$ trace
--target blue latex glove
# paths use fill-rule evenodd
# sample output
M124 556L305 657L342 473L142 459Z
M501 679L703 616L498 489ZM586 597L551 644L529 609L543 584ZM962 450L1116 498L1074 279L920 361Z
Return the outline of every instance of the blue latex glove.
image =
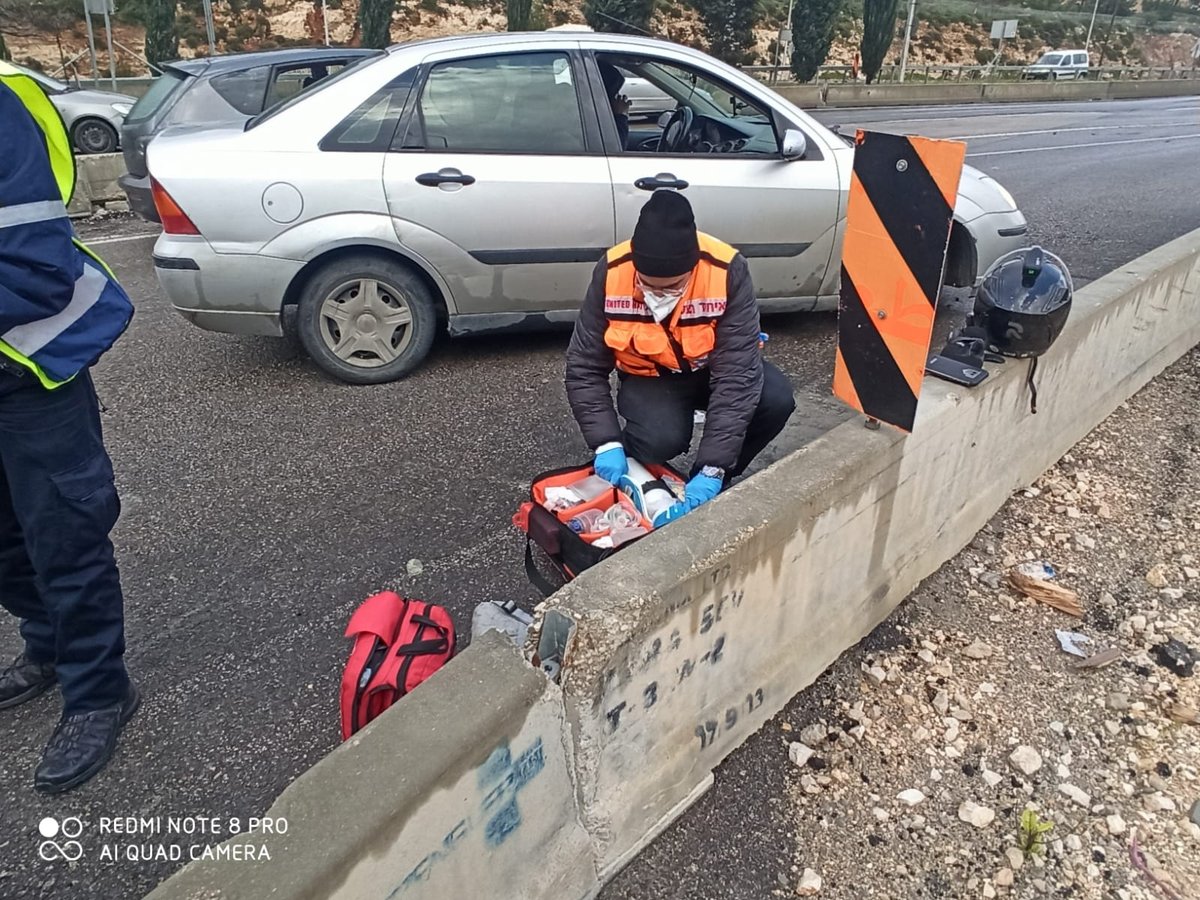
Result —
M628 461L623 447L618 445L597 454L594 463L594 467L596 475L614 485L628 472Z
M652 522L653 527L657 528L679 518L716 497L723 487L723 480L700 474L689 480L685 488L685 499L660 512Z
M687 484L685 488L685 498L684 502L689 511L695 509L716 497L720 492L724 485L721 479L697 473Z

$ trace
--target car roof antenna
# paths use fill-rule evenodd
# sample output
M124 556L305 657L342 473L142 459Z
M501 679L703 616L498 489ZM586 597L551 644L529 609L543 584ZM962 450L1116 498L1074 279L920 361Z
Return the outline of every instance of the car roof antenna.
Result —
M671 40L669 33L664 35L649 31L599 10L595 10L595 15L621 25L630 30L649 36L667 40Z

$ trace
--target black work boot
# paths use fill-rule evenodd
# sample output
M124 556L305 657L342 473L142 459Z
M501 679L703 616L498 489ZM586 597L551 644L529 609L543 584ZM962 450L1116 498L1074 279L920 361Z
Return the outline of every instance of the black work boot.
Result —
M10 708L35 698L53 685L56 680L54 663L37 663L29 660L26 653L22 653L0 672L0 709Z
M124 701L119 704L99 710L63 717L49 740L34 778L35 788L44 793L62 793L80 785L102 770L114 753L121 730L136 712L141 700L140 694L131 681Z

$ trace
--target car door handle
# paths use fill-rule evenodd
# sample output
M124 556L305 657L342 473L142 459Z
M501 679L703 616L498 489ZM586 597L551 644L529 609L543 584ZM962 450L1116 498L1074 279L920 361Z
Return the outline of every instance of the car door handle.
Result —
M424 186L436 187L446 184L455 184L467 186L475 183L476 179L472 176L462 173L459 169L445 168L436 172L424 173L416 176L416 182Z
M644 177L637 179L634 183L636 188L646 191L653 191L659 189L668 189L683 190L689 187L689 182L678 178L670 173L661 173L651 177Z

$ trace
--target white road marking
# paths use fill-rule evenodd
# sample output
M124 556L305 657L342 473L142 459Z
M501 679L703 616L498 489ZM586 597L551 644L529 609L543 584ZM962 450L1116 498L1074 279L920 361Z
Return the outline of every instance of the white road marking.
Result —
M1030 153L1034 152L1051 151L1120 145L1148 143L1163 143L1173 140L1182 140L1200 138L1200 132L1191 134L1161 137L1064 145L991 151L967 154L967 158L975 158Z
M84 240L84 244L92 246L128 242L140 240L157 239L159 233L148 233L136 235L102 238L88 240Z
M1122 129L1153 130L1164 128L1187 127L1194 127L1195 122L1184 122L1156 124L1129 124L1088 126L1053 128L1034 130L984 133L955 136L949 139L956 140L970 140L990 138L1001 138L1073 132L1116 130Z

